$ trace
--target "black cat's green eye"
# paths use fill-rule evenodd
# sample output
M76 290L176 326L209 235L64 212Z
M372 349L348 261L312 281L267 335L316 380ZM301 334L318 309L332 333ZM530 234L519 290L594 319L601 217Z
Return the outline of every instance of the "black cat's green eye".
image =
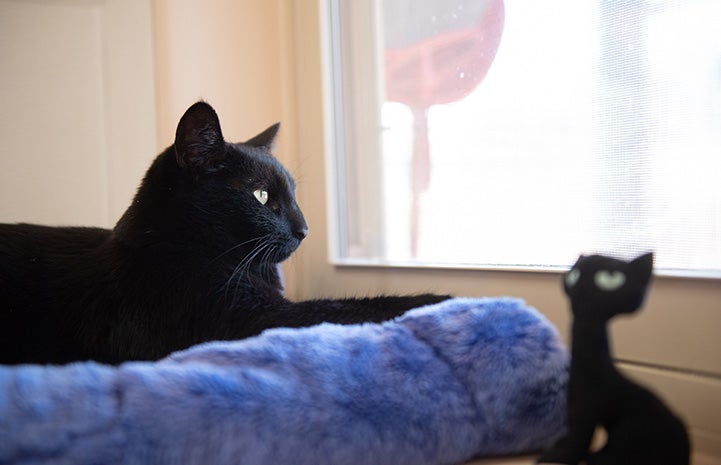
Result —
M264 205L268 202L269 197L267 191L262 189L258 189L253 192L253 194L255 197L260 203Z

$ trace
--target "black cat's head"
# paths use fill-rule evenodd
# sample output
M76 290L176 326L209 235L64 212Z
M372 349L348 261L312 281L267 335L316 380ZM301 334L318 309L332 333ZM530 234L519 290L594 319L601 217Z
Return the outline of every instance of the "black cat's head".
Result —
M174 146L167 156L175 158L178 169L176 203L191 223L204 225L207 240L230 240L238 252L251 255L250 260L278 263L286 259L297 248L308 233L308 227L295 198L295 183L290 174L270 152L280 125L276 124L244 143L227 143L223 138L218 117L213 108L205 102L198 102L189 108L179 121Z
M648 285L652 276L653 262L653 253L647 253L629 262L601 255L580 256L576 263L563 277L564 290L570 299L573 312L576 319L584 317L607 320L617 314L634 312L642 305Z

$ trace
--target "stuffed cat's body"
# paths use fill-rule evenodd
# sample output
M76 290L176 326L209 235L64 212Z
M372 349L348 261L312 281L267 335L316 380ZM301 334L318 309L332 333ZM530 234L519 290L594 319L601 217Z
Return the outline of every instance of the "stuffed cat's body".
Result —
M289 302L283 295L277 264L288 258L306 236L309 229L295 199L293 178L269 152L278 129L276 124L244 144L225 143L217 115L209 105L201 101L189 108L179 122L174 145L159 155L149 169L130 207L112 230L96 228L58 228L26 224L0 225L0 364L59 363L90 359L107 363L158 359L178 349L209 340L246 338L269 328L307 326L323 322L352 323L387 320L417 306L442 301L447 296L426 295L359 299Z
M653 254L646 254L630 262L626 262L601 255L582 256L564 278L564 289L570 300L573 315L571 365L568 389L568 434L550 450L541 455L538 463L547 463L576 465L583 461L589 465L688 465L690 453L688 436L683 422L666 407L662 401L647 389L633 382L619 372L612 361L607 330L607 321L615 315L634 312L642 305L652 273ZM593 433L598 426L606 429L607 441L604 447L596 452L589 452Z

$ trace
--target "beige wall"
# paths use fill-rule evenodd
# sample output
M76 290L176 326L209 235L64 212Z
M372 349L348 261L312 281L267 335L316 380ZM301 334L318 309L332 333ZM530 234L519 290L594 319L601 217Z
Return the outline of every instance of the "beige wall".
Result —
M111 226L129 203L140 177L153 157L156 145L154 82L150 6L150 0L133 0L26 2L0 0L0 103L0 222L24 221L51 224Z
M161 148L172 143L178 119L189 105L199 99L207 100L219 114L226 138L233 141L241 141L251 137L277 121L290 119L286 112L288 77L292 78L292 67L289 68L285 53L286 31L283 27L284 2L263 0L214 0L210 1L188 0L155 0L153 4L155 51L157 76L158 136Z

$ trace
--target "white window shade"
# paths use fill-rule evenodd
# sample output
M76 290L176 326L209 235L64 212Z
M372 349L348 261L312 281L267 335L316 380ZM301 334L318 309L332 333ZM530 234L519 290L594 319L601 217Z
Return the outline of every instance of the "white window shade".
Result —
M716 0L639 0L635 1L519 0L387 0L376 2L333 0L334 47L338 149L336 260L342 263L530 268L537 269L567 267L579 253L605 252L624 257L651 250L656 252L657 269L666 274L721 276L721 33L721 3Z

